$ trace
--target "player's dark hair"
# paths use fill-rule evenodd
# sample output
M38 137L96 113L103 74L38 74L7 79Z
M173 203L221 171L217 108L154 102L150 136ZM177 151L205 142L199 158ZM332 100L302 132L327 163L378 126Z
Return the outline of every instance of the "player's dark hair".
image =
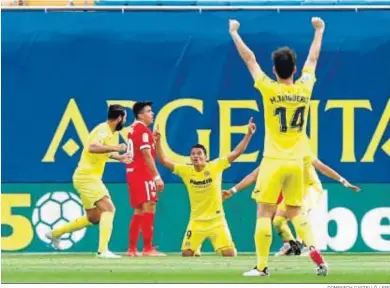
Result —
M152 106L153 103L151 102L144 102L140 101L142 102L136 102L133 107L133 113L135 118L138 119L138 115L142 113L144 108L148 106Z
M277 75L281 78L283 79L287 79L291 77L294 71L296 63L296 59L297 57L295 51L288 47L283 47L273 52L272 57Z
M120 116L124 117L126 112L124 107L118 104L112 104L114 105L110 105L108 109L108 117L107 115L108 120L113 120L117 119Z
M192 146L191 149L192 152L192 149L197 148L201 149L207 157L207 151L205 147L201 144L196 144Z

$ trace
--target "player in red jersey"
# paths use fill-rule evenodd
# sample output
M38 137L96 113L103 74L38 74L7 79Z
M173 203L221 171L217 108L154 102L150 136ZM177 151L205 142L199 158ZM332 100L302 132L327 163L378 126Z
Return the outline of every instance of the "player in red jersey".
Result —
M156 203L158 199L157 193L164 189L164 183L160 176L155 163L156 151L152 131L147 127L153 123L154 114L152 110L152 102L136 102L133 107L133 111L135 118L135 122L131 125L128 137L128 147L127 151L134 161L130 164L126 165L126 175L129 191L131 208L134 208L134 214L131 221L129 229L129 241L128 256L142 256L137 250L137 245L140 232L142 231L144 243L143 256L165 256L165 254L159 252L152 246L153 234L153 227L156 208Z

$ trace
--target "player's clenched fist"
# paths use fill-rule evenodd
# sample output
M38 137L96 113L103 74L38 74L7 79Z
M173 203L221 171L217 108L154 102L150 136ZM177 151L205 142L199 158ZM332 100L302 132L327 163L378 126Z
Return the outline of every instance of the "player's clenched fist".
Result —
M229 198L233 196L234 192L233 194L233 191L229 190L223 190L222 195L222 197L223 201L224 201Z
M237 32L240 26L240 24L237 20L231 19L229 21L229 32L232 33Z
M253 121L253 117L252 116L249 120L248 127L248 134L253 135L255 133L256 129L256 125Z
M117 152L125 152L127 149L127 145L123 143L122 143L118 145L117 146Z
M161 133L159 131L159 127L157 124L157 126L153 133L153 137L155 142L159 141L161 138Z
M312 24L315 30L324 30L325 28L325 24L323 20L324 19L322 19L318 17L313 17L311 21L312 21Z
M130 164L134 161L133 160L129 154L121 154L123 155L119 155L117 159L119 161L122 163L126 164Z
M157 176L155 180L157 193L158 192L162 192L164 189L164 183L160 176L158 176L158 178Z

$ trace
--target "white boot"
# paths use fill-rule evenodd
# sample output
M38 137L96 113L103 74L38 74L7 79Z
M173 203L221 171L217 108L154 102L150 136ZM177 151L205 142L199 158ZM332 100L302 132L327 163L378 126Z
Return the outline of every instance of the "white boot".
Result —
M104 258L117 259L122 257L120 256L115 254L110 251L107 251L103 252L98 252L96 256L99 258Z

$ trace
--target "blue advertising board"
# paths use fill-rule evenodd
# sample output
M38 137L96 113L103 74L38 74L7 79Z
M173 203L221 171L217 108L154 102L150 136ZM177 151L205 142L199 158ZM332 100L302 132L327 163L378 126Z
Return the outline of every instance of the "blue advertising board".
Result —
M166 139L165 146L172 158L185 161L191 146L197 142L205 143L212 158L228 153L243 135L248 118L253 116L259 128L245 155L224 176L224 182L236 182L257 166L261 159L264 133L261 97L255 89L251 78L234 47L228 32L228 18L237 18L241 23L240 31L247 44L254 50L261 67L272 76L271 52L276 48L287 45L295 49L298 56L298 72L302 66L307 55L313 34L310 20L312 16L322 16L326 22L326 31L319 63L308 128L313 150L321 159L353 181L373 183L388 183L390 179L390 125L390 56L390 14L389 10L369 11L235 11L172 11L81 12L5 11L2 15L2 181L9 183L70 182L84 142L90 130L97 124L105 120L107 104L120 103L130 108L136 100L152 100L157 121ZM105 182L124 182L124 167L117 163L109 163L104 178ZM177 178L161 167L163 179L167 182L178 182ZM122 134L126 139L126 130Z

